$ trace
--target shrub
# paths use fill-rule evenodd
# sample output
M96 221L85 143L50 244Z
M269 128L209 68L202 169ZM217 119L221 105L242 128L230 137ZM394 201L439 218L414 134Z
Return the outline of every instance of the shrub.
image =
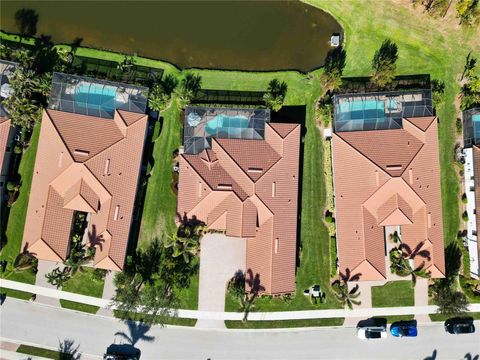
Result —
M464 211L462 215L462 218L465 222L468 221L469 218L468 215L467 211Z
M13 150L14 154L17 154L18 155L22 153L23 151L22 147L17 145L15 145Z
M457 118L456 121L456 128L457 134L461 134L462 132L462 120L459 118Z
M327 210L325 214L325 221L328 223L332 223L334 221L333 216L333 214L329 211Z
M464 204L468 203L467 195L464 193L462 196L462 201Z
M13 182L7 182L6 187L7 191L11 191L10 192L18 190L17 185Z

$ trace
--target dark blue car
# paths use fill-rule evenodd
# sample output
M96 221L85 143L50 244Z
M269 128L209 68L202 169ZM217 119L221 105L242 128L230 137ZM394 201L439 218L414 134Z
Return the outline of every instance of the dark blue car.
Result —
M391 325L390 332L393 336L398 337L416 337L417 335L417 330L416 323L414 322L402 321L400 322L396 322Z

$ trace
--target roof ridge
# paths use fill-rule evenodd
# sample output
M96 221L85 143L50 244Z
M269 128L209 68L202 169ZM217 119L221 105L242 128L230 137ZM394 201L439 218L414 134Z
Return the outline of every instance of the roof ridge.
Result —
M212 140L216 142L228 156L236 165L247 177L252 183L253 185L255 182L248 174L240 165L230 154L220 143L216 138L212 138ZM270 146L269 143L268 145ZM229 140L228 138L227 140Z
M352 145L337 133L333 133L336 137L340 139L351 148L360 155L364 158L368 160L370 162L377 168L390 178L394 178L393 177L375 162L368 157L366 156L355 147Z
M63 260L63 257L59 255L57 251L49 244L40 236L34 243L28 246L29 248L35 244L40 241L44 244L56 255L61 259ZM43 225L42 228L43 230Z
M294 130L299 126L300 126L300 124L290 123L278 123L272 122L274 123L268 123L268 127L269 126L283 139L287 138L293 131ZM277 124L284 125L282 124L294 125L287 134L284 135L286 136L282 136L273 125L275 124Z
M433 122L437 117L435 116L425 116L421 117L404 117L403 119L407 120L408 121L413 125L423 132L426 132L432 124ZM420 128L417 124L411 121L411 119L430 119L430 123L428 125L425 129Z

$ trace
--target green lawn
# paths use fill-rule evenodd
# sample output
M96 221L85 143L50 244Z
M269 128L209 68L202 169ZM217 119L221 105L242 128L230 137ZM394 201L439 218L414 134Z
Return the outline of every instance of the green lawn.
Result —
M104 274L102 279L95 275L95 271L104 273L102 271L87 267L83 267L82 270L73 275L62 288L63 291L71 292L79 294L101 298L103 293L104 281ZM60 302L62 307L74 310L95 314L99 309L99 307L66 300L61 299Z
M57 351L40 348L26 345L20 345L16 352L19 353L36 356L51 359L62 359L67 358L63 354L63 358L61 353Z
M433 314L429 314L430 319L433 321L439 321L443 322L450 318L457 317L455 316L448 316L440 314L435 313ZM476 320L480 320L480 312L472 312L459 316L462 317L471 317Z
M100 278L99 276L95 275L95 271L104 273L102 270L96 270L92 268L88 267L83 267L81 272L80 270L70 278L62 288L63 291L65 291L84 295L101 298L102 296L104 284L104 275Z
M32 295L31 293L21 291L5 288L0 288L0 294L6 294L7 298L10 297L25 300L30 300Z
M197 319L185 318L181 318L175 317L168 319L165 323L165 325L184 326L192 327L196 325ZM144 317L144 315L140 313L130 313L129 315L129 319L136 321L141 321ZM121 319L122 317L122 312L119 310L113 310L114 316L117 318Z
M88 313L95 314L97 313L100 308L96 306L81 303L60 299L60 301L61 307L69 309Z
M376 286L371 288L372 294L372 307L393 307L410 306L414 306L414 290L411 286L411 281L405 281L396 281L388 282L383 286Z
M21 246L26 215L35 161L40 129L40 124L36 124L31 139L30 145L23 155L19 167L18 171L21 177L22 184L18 198L11 208L6 231L6 244L1 251L0 256L1 260L6 260L12 263L21 250ZM6 278L11 280L33 284L35 283L35 274L30 271L25 271L21 272L12 272L0 273L0 277Z
M341 326L344 322L344 318L329 318L325 319L316 319L294 320L287 320L265 321L249 321L245 322L239 321L225 321L226 327L230 329L259 329L282 328L312 327L329 326Z

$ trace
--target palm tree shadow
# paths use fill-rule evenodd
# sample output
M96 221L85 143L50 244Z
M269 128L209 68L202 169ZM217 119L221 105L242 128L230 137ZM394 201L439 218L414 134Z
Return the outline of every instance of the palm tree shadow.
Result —
M479 354L473 356L469 353L467 353L466 355L465 353L464 359L467 360L479 360L480 356L480 355L477 355Z
M437 350L435 349L432 354L431 356L428 356L423 359L425 360L435 360L437 356Z
M58 351L60 354L58 359L63 360L78 360L81 358L81 354L78 351L80 345L75 345L75 344L74 340L70 339L66 339L61 342L59 341Z
M141 340L146 342L150 342L154 341L155 337L146 334L152 328L148 325L142 322L129 321L125 321L125 323L128 327L128 334L123 331L119 331L115 333L115 336L118 336L127 341L129 345L134 346L137 342Z

